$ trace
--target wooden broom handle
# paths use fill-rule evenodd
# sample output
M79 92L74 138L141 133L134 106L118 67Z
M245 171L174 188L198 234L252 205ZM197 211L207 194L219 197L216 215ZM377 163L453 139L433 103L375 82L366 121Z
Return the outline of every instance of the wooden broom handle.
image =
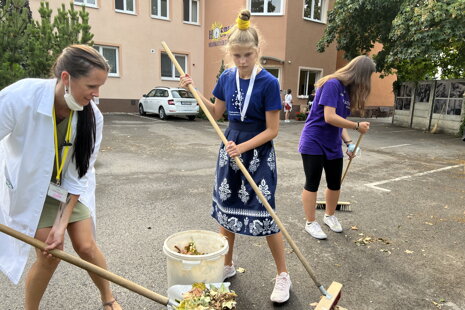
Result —
M146 297L163 305L174 304L169 298L158 294L133 282L86 261L58 249L47 251L54 256L74 265L93 273L105 279L128 289L138 294ZM0 224L0 231L44 251L47 244L37 239L31 237L15 230L7 226Z
M341 184L342 184L350 166L351 162L353 158L350 158L348 163L341 180ZM360 135L356 143L355 150L354 148L354 153L356 152L357 148L358 148L363 136L363 134L360 134Z
M236 155L234 159L240 169L269 213L272 217L280 229L288 242L305 268L317 287L319 288L321 285L317 279L310 265L301 252L272 208L258 187L248 171L240 160ZM226 145L228 141L200 97L191 83L188 87L190 91L194 96L221 140ZM176 67L181 76L186 75L177 61L166 43L162 40L161 44Z

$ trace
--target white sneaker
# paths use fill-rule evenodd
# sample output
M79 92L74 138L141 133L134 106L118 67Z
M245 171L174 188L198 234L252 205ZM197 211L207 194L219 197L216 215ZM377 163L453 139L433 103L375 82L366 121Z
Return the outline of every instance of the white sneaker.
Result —
M234 266L234 264L230 265L232 266L225 265L224 267L223 276L223 281L236 275L236 270Z
M305 226L305 230L313 237L319 239L326 239L327 237L327 235L323 232L319 223L315 221L311 222L307 222Z
M277 276L275 280L275 284L274 289L270 297L271 301L278 303L282 303L286 302L289 298L290 297L290 293L289 292L292 284L290 278L289 274L285 272L283 272Z
M339 233L343 231L342 226L334 215L330 216L325 214L323 220L324 222L332 231L337 232Z

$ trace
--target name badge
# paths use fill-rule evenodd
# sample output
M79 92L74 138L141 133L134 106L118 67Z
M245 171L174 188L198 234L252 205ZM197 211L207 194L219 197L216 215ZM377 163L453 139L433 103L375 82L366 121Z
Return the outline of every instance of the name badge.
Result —
M61 202L66 203L67 198L68 194L67 190L54 183L50 183L48 191L48 196L49 196Z

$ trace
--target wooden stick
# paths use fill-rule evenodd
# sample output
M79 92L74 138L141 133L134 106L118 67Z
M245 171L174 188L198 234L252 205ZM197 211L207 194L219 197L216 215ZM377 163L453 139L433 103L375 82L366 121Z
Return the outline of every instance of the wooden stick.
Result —
M347 173L353 158L350 158L348 163L341 180L341 185ZM354 151L354 155L357 150L357 148L358 148L363 136L363 134L360 134L359 138L358 138Z
M308 262L303 255L272 208L243 164L236 155L234 159L240 169L269 213L272 217L282 232L286 239L305 268L317 287L321 290L322 286L315 276L314 272ZM188 87L190 91L194 96L197 101L220 138L225 145L229 142L228 141L200 97L194 87L190 83ZM161 44L176 67L181 76L186 75L177 61L166 43L162 40Z
M158 294L129 280L126 279L100 267L79 258L71 255L61 250L55 249L47 252L54 256L74 265L93 273L105 279L128 289L138 294L146 297L163 305L175 305L175 303L166 297ZM0 231L44 251L47 244L37 239L33 238L4 225L0 224Z

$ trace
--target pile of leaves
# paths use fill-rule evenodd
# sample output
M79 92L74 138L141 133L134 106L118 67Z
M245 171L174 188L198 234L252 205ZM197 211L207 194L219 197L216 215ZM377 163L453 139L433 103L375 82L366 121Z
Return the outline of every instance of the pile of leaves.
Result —
M235 292L230 290L223 284L218 288L212 285L208 288L204 283L194 283L191 290L183 294L183 298L176 310L232 310L236 309L236 298L237 296Z
M174 246L178 253L188 255L203 255L207 253L199 252L196 248L195 242L191 241L185 246L182 249L176 245Z

